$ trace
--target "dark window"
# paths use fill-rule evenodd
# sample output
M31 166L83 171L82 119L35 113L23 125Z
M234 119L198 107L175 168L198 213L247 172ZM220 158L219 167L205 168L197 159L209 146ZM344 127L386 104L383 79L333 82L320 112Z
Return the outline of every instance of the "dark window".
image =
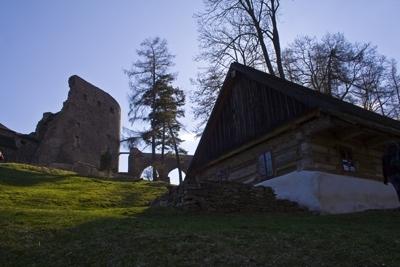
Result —
M110 107L110 113L114 114L114 108L112 107Z
M265 177L272 177L273 175L273 169L272 160L272 156L270 151L269 151L260 155L258 161L259 171L260 176Z
M87 101L87 97L88 98L86 94L84 94L83 97L85 101Z
M341 163L343 171L350 172L355 172L356 170L353 158L353 154L351 148L342 147L340 150Z
M101 107L101 103L102 102L98 101L97 102L98 107Z

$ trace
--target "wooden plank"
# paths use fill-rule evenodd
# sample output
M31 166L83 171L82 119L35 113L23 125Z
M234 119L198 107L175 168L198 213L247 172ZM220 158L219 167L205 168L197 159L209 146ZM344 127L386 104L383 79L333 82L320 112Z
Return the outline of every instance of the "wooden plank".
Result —
M312 119L313 118L318 118L319 114L319 110L315 110L310 112L299 118L294 120L291 122L280 127L279 127L265 135L252 141L240 146L237 148L225 153L213 160L210 160L207 164L197 168L193 171L201 171L201 169L204 169L216 164L221 161L232 157L237 154L249 149L261 143L271 139L276 136L298 127L303 123Z
M285 165L283 165L275 169L275 175L278 176L283 175L290 172L295 171L297 169L297 165L296 162L292 162Z
M252 175L257 175L257 169L255 164L248 166L237 171L233 172L230 173L229 178L231 180L236 180L244 177L248 177Z

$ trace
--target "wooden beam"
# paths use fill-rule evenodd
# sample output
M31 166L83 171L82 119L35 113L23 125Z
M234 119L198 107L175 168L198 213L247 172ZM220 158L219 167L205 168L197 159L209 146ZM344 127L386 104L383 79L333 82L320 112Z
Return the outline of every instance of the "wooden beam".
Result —
M331 115L337 118L336 119L336 120L340 120L347 123L347 125L352 125L357 127L368 128L368 132L371 129L382 134L389 134L395 136L400 137L400 130L393 127L389 127L375 122L366 120L346 113L335 111L330 111Z
M391 142L399 142L400 140L399 138L396 138L385 135L379 135L367 140L366 141L366 146L370 148L376 148L384 145Z
M361 143L365 146L371 148L378 147L388 142L395 141L395 140L400 141L400 134L386 127L372 123L359 120L352 119L351 121L349 117L334 117L333 122L339 128L339 134L337 131L335 134L339 142L344 142L353 139L354 142L356 140L354 138L362 134L366 135L367 139L359 140L356 141ZM373 137L369 138L368 139L368 135Z
M366 130L360 127L356 127L356 128L349 129L345 129L345 132L339 134L338 138L342 141L346 141L354 138L362 134L366 133Z

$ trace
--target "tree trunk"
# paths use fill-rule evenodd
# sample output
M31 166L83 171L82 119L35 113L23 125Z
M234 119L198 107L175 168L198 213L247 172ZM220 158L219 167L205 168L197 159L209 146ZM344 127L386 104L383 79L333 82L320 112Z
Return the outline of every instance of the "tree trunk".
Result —
M282 60L280 42L279 34L276 19L276 12L278 8L279 4L279 1L277 1L277 5L275 8L275 0L271 0L271 18L273 30L272 39L273 44L276 56L276 61L279 74L282 79L285 79L285 76L282 64Z
M163 124L162 137L162 141L161 156L161 161L164 162L165 146L165 133L166 135L165 130L166 126L164 122Z
M179 184L182 184L183 181L181 167L179 153L178 148L177 146L175 137L172 130L171 126L168 124L169 129L170 133L170 134L172 138L173 143L176 156L177 164L179 175Z
M155 132L155 127L154 123L151 124L152 130L152 171L153 181L157 180L157 172L155 167L156 159L156 151ZM155 67L156 62L155 53L153 47L152 49L152 55L153 59L152 64L152 99L153 97L152 110L154 111L156 107L155 108L156 96L155 88L156 80L156 65Z
M157 172L155 167L156 157L156 147L155 140L154 131L153 129L152 142L152 173L153 181L157 180Z
M386 114L384 108L384 104L381 99L380 95L378 93L377 97L381 112L381 115L386 116Z
M263 56L267 66L268 71L271 75L275 75L273 68L264 39L264 35L261 28L260 23L257 19L254 10L250 1L249 0L245 0L247 4L244 4L241 0L240 2L242 6L251 18L254 26L256 30L257 38L259 40L261 49L262 49Z
M331 50L328 60L328 64L327 69L328 73L327 82L327 87L325 91L326 94L331 95L332 95L332 59L334 56L334 50Z
M275 75L272 64L269 57L268 50L267 50L263 35L260 27L258 26L256 26L257 33L260 43L260 45L262 49L263 54L267 67L268 71L271 75Z
M159 174L161 179L165 179L166 178L165 171L165 166L164 162L165 158L165 141L166 127L165 123L163 123L162 136L161 156L161 165L159 171L160 172Z

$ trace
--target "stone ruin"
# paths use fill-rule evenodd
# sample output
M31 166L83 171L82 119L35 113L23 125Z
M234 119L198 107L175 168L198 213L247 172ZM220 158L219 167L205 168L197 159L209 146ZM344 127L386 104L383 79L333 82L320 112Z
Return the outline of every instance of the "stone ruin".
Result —
M106 154L109 159L108 168L113 172L118 172L118 159L120 143L120 107L116 100L107 93L75 75L70 77L68 81L70 89L67 100L63 104L62 110L56 113L45 112L37 125L35 132L28 135L17 133L0 124L0 149L4 152L7 161L16 162L30 163L76 171L83 175L100 175L99 171L104 167L101 163L101 158Z
M154 165L159 175L158 179L169 183L168 173L178 167L175 156L167 154L162 162L160 154L156 154L156 162L152 162L151 153L142 152L136 148L132 148L129 152L119 152L120 144L120 107L116 100L107 93L75 75L70 77L68 81L70 89L67 100L63 104L62 110L56 113L46 112L38 123L35 132L28 134L17 133L0 124L0 149L4 154L7 162L15 162L35 164L74 171L82 175L95 176L110 176L110 171L104 172L101 163L102 156L107 155L110 160L110 170L113 174L118 172L118 162L120 154L129 154L128 173L118 173L122 177L139 178L143 170L147 167ZM189 155L180 155L182 171L186 173L193 156Z

